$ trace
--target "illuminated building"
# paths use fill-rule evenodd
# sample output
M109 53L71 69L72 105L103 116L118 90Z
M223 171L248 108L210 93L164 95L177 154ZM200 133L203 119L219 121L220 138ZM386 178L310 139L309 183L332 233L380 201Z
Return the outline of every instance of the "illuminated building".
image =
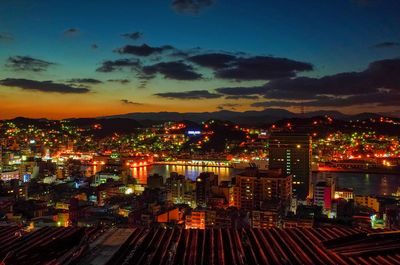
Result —
M376 212L379 212L380 208L380 203L377 198L376 198L369 196L355 196L355 203L363 206L368 207L372 209Z
M177 174L179 173L172 172L170 176L171 177L166 180L168 190L171 195L172 200L174 204L188 203L188 199L192 202L192 193L194 190L194 182L189 179L187 179L182 175Z
M214 186L218 186L218 176L211 172L202 172L196 179L196 202L197 206L206 207L208 198L211 197L211 187Z
M232 221L230 216L224 211L205 209L195 209L190 214L186 215L185 222L185 229L198 229L219 228L231 228Z
M31 160L27 161L26 161L27 159L25 157L19 166L20 177L29 176L30 179L35 178L39 173L40 169L37 162Z
M188 229L205 229L206 221L206 211L202 210L200 211L193 211L191 212L193 213L186 215L185 224L185 228Z
M63 167L58 167L56 172L57 176L57 179L63 179L65 178L64 169Z
M0 172L0 180L3 181L8 181L14 179L19 179L19 171L13 171L9 172Z
M256 168L248 168L244 173L235 176L233 182L233 187L231 195L231 199L230 206L250 210L260 207L261 202L269 200L278 200L284 207L289 206L292 194L292 176L288 175L282 174L281 170L260 171Z
M271 209L267 210L253 210L251 213L251 228L255 228L264 229L271 227L277 227L279 224L279 209Z
M97 186L101 184L103 184L107 182L107 179L112 179L116 181L118 181L120 177L117 174L113 173L102 172L98 172L95 174L94 183Z
M1 144L1 141L0 144L0 172L4 171L3 170L3 148Z
M337 199L342 198L346 200L350 200L354 199L354 190L350 188L336 188L334 198Z
M316 183L314 187L314 196L313 201L314 199L314 205L317 205L322 207L325 211L329 211L331 208L331 203L334 198L335 186L335 182L334 178L327 178L327 180L325 181L321 181Z
M152 159L152 158L144 156L130 156L126 157L121 157L121 163L126 165L128 167L135 168L144 167L149 165L153 162Z
M288 217L284 219L283 224L283 228L312 228L314 224L314 219L312 218L306 218L292 217Z
M273 132L269 138L269 166L271 169L276 168L280 168L285 174L293 176L293 194L296 195L300 199L304 199L308 196L312 199L311 172L311 146L312 142L311 137L307 134L280 132Z
M175 208L171 210L169 210L166 212L158 215L157 217L157 221L158 223L162 223L177 222L182 219L182 214L179 208Z
M70 139L68 139L67 144L67 150L72 152L73 150L74 152L74 142Z
M98 205L102 206L105 205L106 200L112 197L125 195L126 187L122 186L117 183L108 183L103 185L99 187L97 202L98 200Z

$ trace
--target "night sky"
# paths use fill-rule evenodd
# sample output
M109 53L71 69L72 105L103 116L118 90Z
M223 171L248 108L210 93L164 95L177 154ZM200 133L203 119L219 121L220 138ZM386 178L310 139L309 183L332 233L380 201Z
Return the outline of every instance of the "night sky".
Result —
M266 0L145 0L114 1L6 0L0 0L0 118L12 118L18 116L55 118L90 117L137 112L153 112L164 111L195 112L228 110L241 111L280 107L298 113L303 104L306 111L322 110L338 110L345 113L378 112L400 116L400 0L337 0L333 1L297 0L270 1Z

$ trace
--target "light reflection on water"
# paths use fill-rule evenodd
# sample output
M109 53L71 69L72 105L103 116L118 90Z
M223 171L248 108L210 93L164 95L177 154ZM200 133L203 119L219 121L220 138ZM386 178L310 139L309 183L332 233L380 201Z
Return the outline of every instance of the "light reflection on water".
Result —
M397 190L400 185L400 175L371 174L361 173L328 172L327 172L320 172L313 174L313 180L326 178L324 177L332 176L336 177L337 182L337 186L345 188L353 188L356 195L390 195L397 192ZM147 176L156 173L164 177L164 180L169 177L171 172L176 172L183 175L192 180L195 180L201 172L213 172L219 176L219 181L223 181L230 180L236 173L243 171L230 168L207 167L191 166L167 165L153 165L153 166L131 169L131 175L138 180L140 184L147 184Z
M168 177L169 177L171 172L176 172L182 175L184 175L188 178L192 180L196 180L200 173L205 172L212 172L219 176L219 181L223 181L230 180L232 175L234 177L234 170L230 168L227 168L192 166L168 165L152 165L154 166L138 168L131 169L131 174L134 178L138 179L140 184L147 184L147 175L151 175L156 173L164 177L164 181Z
M314 175L314 180L319 179L323 179L329 176L336 177L337 182L337 186L345 188L353 188L356 195L390 195L397 192L397 190L400 186L400 175L395 175L364 173L355 173L333 172L319 172Z

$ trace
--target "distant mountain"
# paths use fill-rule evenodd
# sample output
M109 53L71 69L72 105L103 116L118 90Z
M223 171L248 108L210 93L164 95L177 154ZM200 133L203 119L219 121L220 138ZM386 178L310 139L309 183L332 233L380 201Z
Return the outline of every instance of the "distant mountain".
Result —
M214 112L185 113L173 112L158 112L136 113L130 113L118 115L99 117L101 119L120 118L129 119L133 119L143 124L148 124L152 122L175 121L190 120L188 121L199 122L212 119L225 120L245 124L266 124L275 122L278 120L289 118L300 118L305 117L307 118L326 115L333 118L345 120L375 118L380 117L380 114L368 113L364 113L353 115L347 115L335 110L323 110L310 112L303 114L294 113L284 109L271 108L260 111L252 111L238 112L225 110Z
M105 119L91 118L73 118L69 119L64 119L65 122L69 122L70 125L82 128L90 129L88 130L95 135L100 136L104 136L111 135L115 133L132 133L138 128L142 127L142 124L133 119L121 118L109 118ZM61 127L61 123L57 121L48 120L43 118L41 119L35 119L20 117L8 120L8 121L12 122L18 126L25 127L23 126L33 125L39 128L57 128ZM95 125L100 125L101 131L100 129L96 129Z
M324 110L309 112L302 114L294 113L284 109L275 108L271 108L260 111L252 111L238 112L225 110L214 112L185 113L171 112L158 112L136 113L131 113L93 118L78 118L64 119L70 121L72 125L83 127L93 127L94 124L101 124L104 133L115 132L119 133L130 132L135 128L146 127L158 123L169 121L181 121L198 123L212 119L224 121L230 121L236 123L247 125L267 125L284 119L303 118L309 118L327 116L337 119L348 121L349 120L364 120L369 118L373 118L377 119L383 115L387 117L388 115L372 113L362 113L353 115L349 115L333 110ZM54 121L43 118L39 119L33 119L20 117L9 120L19 125L27 125L31 124L41 128L48 127L50 123L54 126Z

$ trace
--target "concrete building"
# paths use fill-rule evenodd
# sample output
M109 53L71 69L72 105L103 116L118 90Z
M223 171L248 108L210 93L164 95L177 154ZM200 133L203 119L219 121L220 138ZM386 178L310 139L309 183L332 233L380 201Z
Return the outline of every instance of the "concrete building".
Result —
M172 202L175 204L180 204L184 203L189 204L189 200L191 205L193 200L193 198L192 192L193 193L195 189L195 184L192 180L184 178L186 177L175 172L172 172L170 176L166 181L168 191L171 195Z
M308 134L304 134L283 132L273 132L269 138L269 157L270 155L269 166L270 169L279 168L288 175L292 175L293 179L293 194L297 196L297 198L304 200L308 196L312 199L311 172L311 146L312 142L311 138Z
M207 201L211 196L211 188L214 186L218 186L218 176L211 172L202 172L196 179L196 202L197 206L206 207L207 205Z
M376 212L379 212L380 208L380 203L378 199L370 196L355 196L355 202L356 204L371 208L372 209Z
M232 206L243 209L252 210L259 208L263 201L274 200L278 200L284 208L289 206L292 194L292 176L290 175L282 174L281 170L260 171L256 168L249 168L243 173L238 175L234 178L231 196L230 206Z

